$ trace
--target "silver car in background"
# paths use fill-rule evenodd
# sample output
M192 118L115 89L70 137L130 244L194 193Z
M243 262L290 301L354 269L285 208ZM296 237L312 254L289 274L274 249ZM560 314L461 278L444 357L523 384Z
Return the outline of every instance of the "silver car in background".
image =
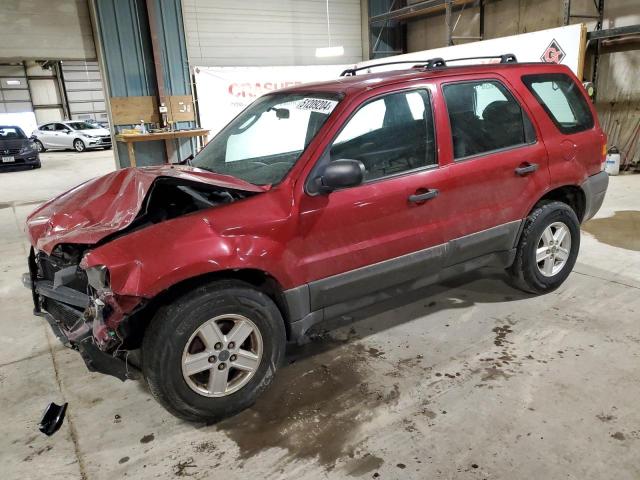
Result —
M60 122L53 122L42 125L32 132L32 138L38 151L42 152L48 149L73 149L79 152L96 148L110 149L112 145L110 131L94 124L88 123L84 121L62 121Z

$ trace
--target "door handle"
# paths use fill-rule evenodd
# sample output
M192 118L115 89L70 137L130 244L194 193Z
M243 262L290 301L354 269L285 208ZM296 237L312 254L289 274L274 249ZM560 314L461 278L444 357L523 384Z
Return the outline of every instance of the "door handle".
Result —
M430 189L423 193L410 195L408 199L410 203L417 203L426 201L434 198L438 196L440 190L434 189Z
M525 166L516 168L515 173L520 176L524 176L531 173L535 172L539 167L539 165L534 163L530 163L532 164L528 164Z

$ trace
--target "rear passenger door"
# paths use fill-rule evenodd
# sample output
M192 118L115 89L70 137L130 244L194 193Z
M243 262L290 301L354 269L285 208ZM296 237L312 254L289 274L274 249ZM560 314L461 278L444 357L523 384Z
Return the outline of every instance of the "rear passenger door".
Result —
M450 265L482 255L512 248L522 218L526 216L532 200L541 196L548 184L549 179L547 153L530 118L530 114L504 80L496 77L470 81L463 79L443 82L440 87L449 120L450 173L451 181L446 200L452 221L447 230L451 240L465 238L454 242Z
M39 140L43 143L44 148L50 148L55 146L55 140L54 133L55 124L51 123L51 124L42 125L39 129L40 133L38 136Z

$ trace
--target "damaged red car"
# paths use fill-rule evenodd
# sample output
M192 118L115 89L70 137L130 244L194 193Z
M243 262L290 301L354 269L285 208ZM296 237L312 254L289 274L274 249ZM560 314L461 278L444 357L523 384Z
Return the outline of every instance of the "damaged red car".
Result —
M609 178L601 171L606 141L588 96L570 69L557 65L515 63L513 56L502 56L502 64L455 67L438 58L403 71L359 75L354 68L339 80L282 90L261 97L232 121L189 164L123 169L85 183L40 206L26 221L31 247L24 284L32 290L36 313L46 318L61 341L80 352L89 369L124 379L143 376L157 400L172 413L187 420L216 420L248 407L270 383L284 356L286 342L299 340L315 324L398 294L488 265L503 267L514 284L528 292L545 293L562 285L574 266L580 243L580 223L594 216L603 201Z

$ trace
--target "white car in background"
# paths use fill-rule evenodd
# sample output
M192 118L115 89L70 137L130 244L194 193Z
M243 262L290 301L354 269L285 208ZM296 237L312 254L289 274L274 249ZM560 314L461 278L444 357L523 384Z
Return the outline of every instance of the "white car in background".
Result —
M73 149L79 152L96 148L110 149L112 145L110 131L99 126L82 121L62 121L44 124L40 126L32 132L32 138L38 151L42 152L48 149Z

